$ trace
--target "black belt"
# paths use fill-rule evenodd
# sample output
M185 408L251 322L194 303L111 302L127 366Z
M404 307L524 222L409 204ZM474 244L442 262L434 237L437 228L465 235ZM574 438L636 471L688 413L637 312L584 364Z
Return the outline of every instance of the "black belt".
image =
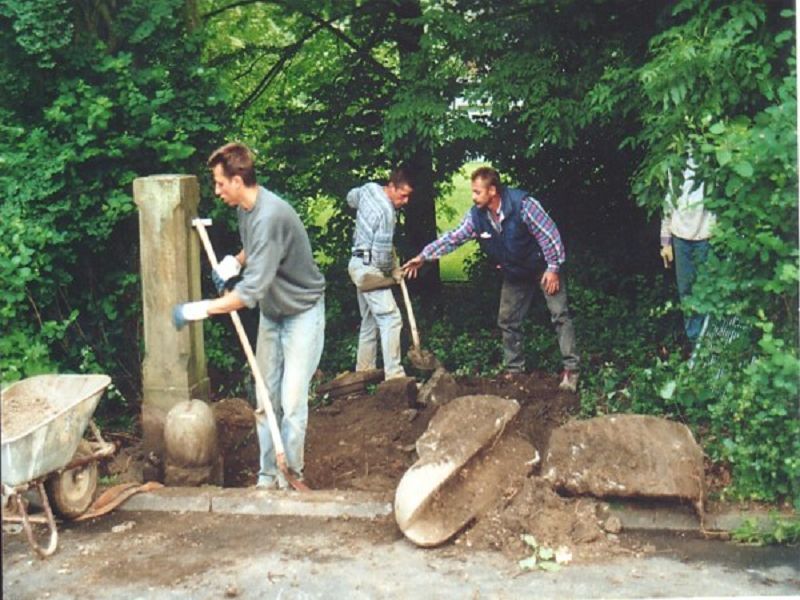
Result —
M362 258L366 256L367 257L371 257L371 251L369 250L356 250L352 252L352 256Z

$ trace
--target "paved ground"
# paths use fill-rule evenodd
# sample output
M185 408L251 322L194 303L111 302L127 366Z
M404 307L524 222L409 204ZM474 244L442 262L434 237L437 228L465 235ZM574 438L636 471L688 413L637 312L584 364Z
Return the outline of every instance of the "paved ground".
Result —
M219 514L206 512L119 511L97 520L61 526L58 553L44 561L33 556L22 535L3 534L3 599L90 599L337 598L599 598L800 596L800 548L760 548L702 540L682 534L626 534L623 541L632 548L649 548L602 563L568 565L556 573L520 571L517 565L498 554L475 553L452 545L433 550L421 550L406 542L388 516L374 519Z

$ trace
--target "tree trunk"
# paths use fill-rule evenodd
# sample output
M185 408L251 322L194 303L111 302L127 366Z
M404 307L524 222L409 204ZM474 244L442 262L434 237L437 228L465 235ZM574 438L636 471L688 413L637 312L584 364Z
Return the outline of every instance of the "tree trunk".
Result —
M425 245L437 237L434 197L432 152L430 148L421 147L412 139L398 143L398 152L412 170L415 180L414 194L405 209L404 233L407 258L411 258L420 252ZM418 0L402 0L397 4L396 15L399 21L396 31L396 36L400 57L401 81L415 78L414 68L409 59L420 50L420 41L424 31L420 25L410 23L409 19L417 19L422 15ZM438 288L440 283L438 262L430 264L423 270L414 286L431 290ZM406 148L414 148L411 152L405 151Z

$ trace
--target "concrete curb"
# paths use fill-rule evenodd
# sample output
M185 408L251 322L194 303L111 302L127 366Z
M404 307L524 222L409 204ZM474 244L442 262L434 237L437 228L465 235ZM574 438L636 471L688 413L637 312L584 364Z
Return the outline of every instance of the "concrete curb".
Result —
M770 513L766 511L750 510L726 510L706 513L702 524L699 516L693 508L685 504L625 501L617 502L610 506L608 514L618 518L624 530L662 530L680 532L730 532L740 527L747 521L752 521L760 526L765 525L770 521Z
M118 508L123 511L204 512L235 515L292 516L334 518L374 519L393 516L392 501L384 494L345 490L321 490L304 493L289 491L257 490L253 488L224 488L205 486L201 487L165 487L155 491L142 493L133 496ZM623 531L656 530L680 532L701 532L700 519L691 506L683 504L626 501L609 503L605 518L618 517ZM731 532L749 520L761 525L768 523L771 517L767 511L726 510L706 514L704 524L705 531Z
M384 496L355 491L335 491L325 490L300 493L287 491L257 490L253 488L222 488L206 486L200 488L184 487L167 487L154 491L135 495L119 507L121 511L208 512L222 514L239 514L273 516L306 516L326 518L350 518L373 519L392 515L392 505Z

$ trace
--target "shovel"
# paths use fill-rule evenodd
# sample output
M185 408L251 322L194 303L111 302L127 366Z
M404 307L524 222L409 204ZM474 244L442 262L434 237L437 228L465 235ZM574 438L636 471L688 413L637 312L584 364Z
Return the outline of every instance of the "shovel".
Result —
M407 312L412 338L412 348L409 350L408 357L414 367L422 371L433 371L441 365L436 358L430 351L422 349L412 306L404 277L400 276L400 284Z
M265 405L260 401L255 413L256 419L260 420L266 416L275 451L277 466L288 482L293 488L299 491L311 491L308 487L291 474L286 461L285 451L268 391L262 377L253 352L237 311L231 311L230 316L235 328L253 374L257 391L256 398L265 399ZM192 223L196 228L212 268L216 268L218 264L217 258L205 228L212 220L195 218Z

